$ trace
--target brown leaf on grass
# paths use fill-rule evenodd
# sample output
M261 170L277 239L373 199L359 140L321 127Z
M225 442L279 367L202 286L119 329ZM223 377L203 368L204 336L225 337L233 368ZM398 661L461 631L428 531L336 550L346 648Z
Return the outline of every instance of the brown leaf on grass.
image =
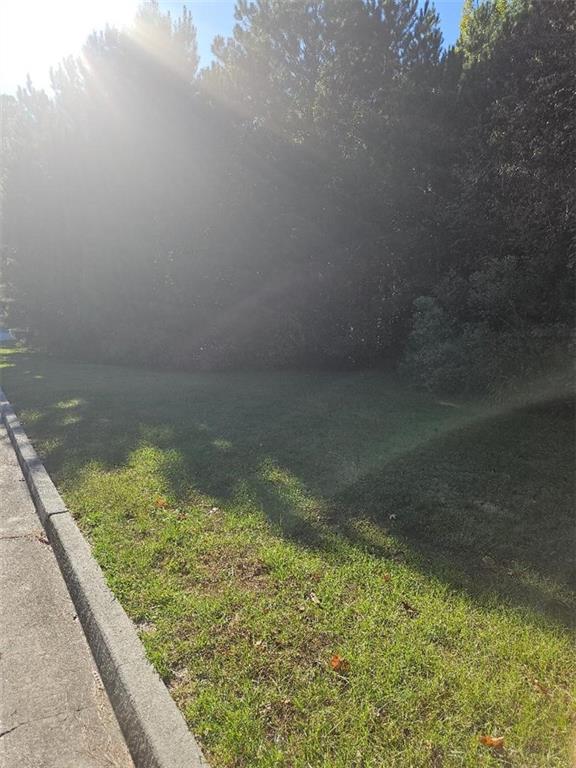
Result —
M320 605L321 602L316 593L312 592L310 592L309 597L310 600L317 605Z
M443 750L440 746L436 745L429 741L426 741L425 744L429 751L430 768L443 768L444 764L444 754Z
M315 582L317 583L321 581L322 577L322 573L318 572L313 572L315 573L310 574L310 579Z
M350 664L348 660L342 657L338 654L334 654L331 658L330 663L332 670L338 673L343 675L347 673L350 669Z
M545 685L541 683L538 679L534 678L530 682L535 691L545 696L550 696L550 689Z
M385 582L389 582L391 579L391 575L388 573L384 573L382 577L383 581Z
M156 631L156 625L150 621L142 620L137 622L136 623L136 628L139 633L144 633L148 634Z
M166 508L168 505L168 501L163 497L156 497L155 501L154 499L154 504L156 508L161 509Z
M488 735L483 735L479 737L480 743L484 745L493 749L500 750L504 748L504 737L495 737Z
M420 612L420 611L409 603L405 601L402 601L401 605L408 615L414 618L418 616Z

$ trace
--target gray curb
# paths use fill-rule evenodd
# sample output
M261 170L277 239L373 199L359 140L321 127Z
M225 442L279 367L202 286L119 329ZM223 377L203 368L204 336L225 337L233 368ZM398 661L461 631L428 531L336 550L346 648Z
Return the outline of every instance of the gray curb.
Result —
M38 514L52 546L100 674L131 754L137 768L208 768L200 749L165 686L146 658L143 647L133 624L107 586L102 571L92 556L89 546L74 521L18 420L10 404L0 388L0 406L2 419L14 448L34 502Z

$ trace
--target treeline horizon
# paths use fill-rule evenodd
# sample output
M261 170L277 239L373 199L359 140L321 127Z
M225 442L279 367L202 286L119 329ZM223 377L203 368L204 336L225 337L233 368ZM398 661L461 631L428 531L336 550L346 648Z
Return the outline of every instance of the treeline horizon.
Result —
M30 343L56 353L86 359L195 370L247 367L398 367L416 383L432 389L485 390L563 367L574 349L575 249L574 210L576 7L564 0L465 0L457 46L445 51L435 7L412 0L238 0L233 37L214 39L212 65L200 71L193 17L187 9L175 20L152 0L143 3L130 30L107 29L90 35L79 58L67 58L52 73L52 95L27 82L14 97L2 95L2 274L7 322L30 328Z

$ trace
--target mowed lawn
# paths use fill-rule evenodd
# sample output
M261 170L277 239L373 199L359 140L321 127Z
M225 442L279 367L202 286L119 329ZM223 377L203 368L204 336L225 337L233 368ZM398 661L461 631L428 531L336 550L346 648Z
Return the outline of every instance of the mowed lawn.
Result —
M574 404L568 397L557 394L529 404L454 402L413 390L381 373L225 373L175 374L60 361L16 352L5 356L1 383L94 550L112 589L137 625L147 651L215 768L441 768L469 766L565 767L571 765L574 734L576 655L574 648ZM503 750L480 743L481 736L505 737Z

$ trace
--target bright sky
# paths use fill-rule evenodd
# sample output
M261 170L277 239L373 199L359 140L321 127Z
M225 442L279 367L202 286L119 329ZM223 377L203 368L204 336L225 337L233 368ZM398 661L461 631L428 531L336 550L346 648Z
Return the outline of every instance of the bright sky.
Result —
M105 25L122 26L130 22L138 5L138 0L0 0L0 92L14 93L17 86L25 83L27 73L37 87L49 87L49 69L66 56L79 53L84 40L93 29L102 29ZM207 65L211 59L210 49L213 38L217 33L228 37L233 27L234 0L191 0L185 1L161 0L161 5L175 16L179 15L184 4L191 11L198 33L199 51L202 65ZM462 0L436 0L446 45L453 44L457 37Z
M66 56L78 52L89 33L96 28L103 28L106 24L123 25L129 23L138 5L138 0L0 0L0 91L13 93L18 85L24 84L27 74L31 76L33 83L38 86L49 86L49 69Z

